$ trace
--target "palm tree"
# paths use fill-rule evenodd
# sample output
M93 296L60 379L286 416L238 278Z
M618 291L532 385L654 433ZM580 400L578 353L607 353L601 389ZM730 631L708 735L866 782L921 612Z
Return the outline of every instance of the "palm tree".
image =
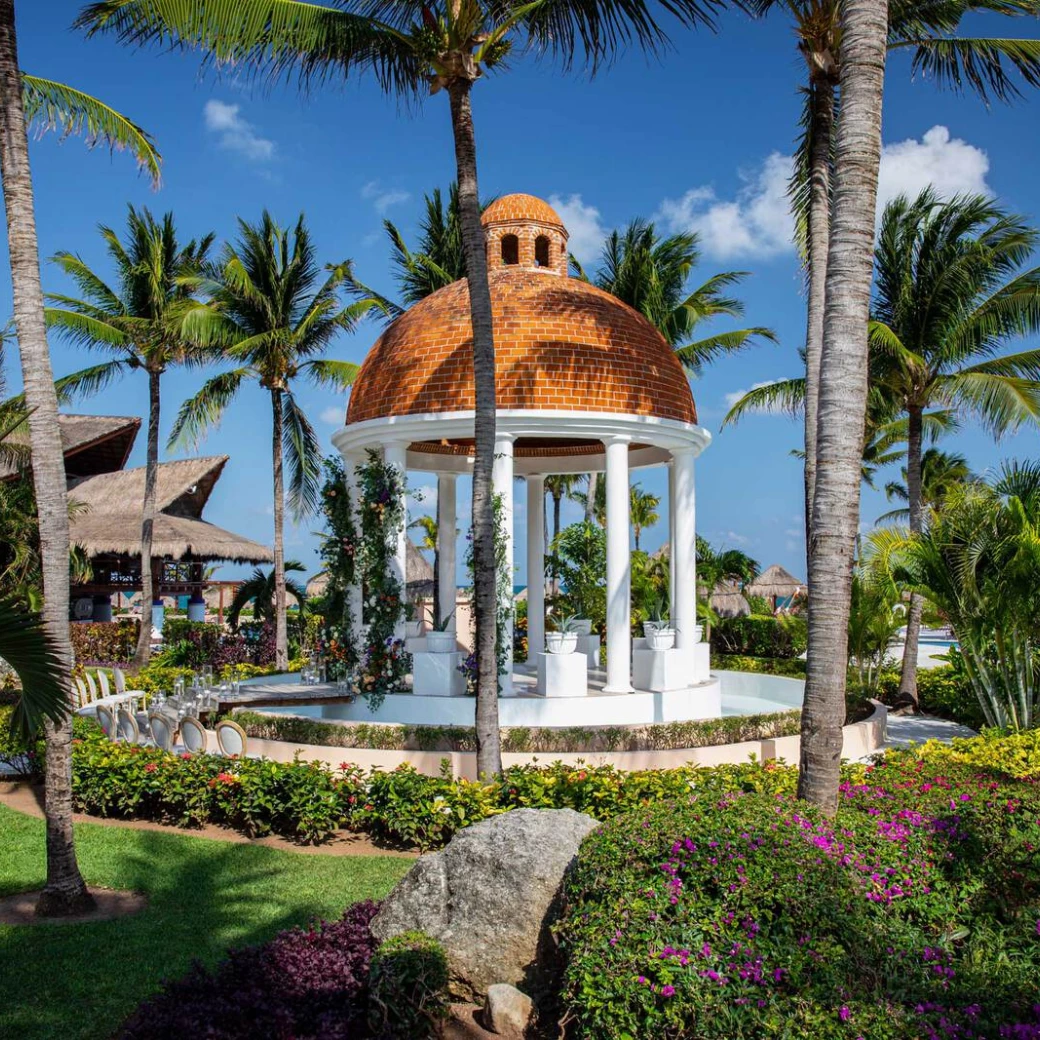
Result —
M227 624L233 629L238 629L240 613L249 603L253 603L254 618L266 624L275 620L272 614L272 606L275 600L275 573L273 569L265 572L262 568L257 567L246 581L237 590L226 612ZM285 578L285 591L296 600L301 611L305 608L307 600L306 588L292 579ZM285 574L304 572L305 568L299 561L289 560L284 563Z
M725 293L745 278L748 272L725 272L714 275L690 292L687 283L700 258L697 235L685 233L659 238L653 223L636 218L622 231L616 230L607 238L593 282L643 314L662 334L691 373L699 376L704 366L722 355L737 352L752 344L757 337L776 343L775 333L768 328L756 327L719 333L694 340L693 336L703 322L718 316L736 317L743 314L744 304ZM590 280L573 256L571 262L579 277Z
M741 550L733 549L715 549L702 536L697 536L695 545L696 559L696 571L698 586L705 589L704 600L698 604L698 615L704 622L706 640L710 641L712 625L718 622L718 616L711 608L711 597L720 583L737 582L743 585L752 582L761 569L759 563Z
M1040 267L1025 267L1040 239L1040 232L981 196L962 196L943 204L929 188L912 201L902 196L886 208L879 233L871 337L875 353L886 361L879 368L879 388L907 420L907 501L911 532L921 533L926 502L923 490L923 417L930 408L942 407L976 419L995 436L1040 422L1040 348L1008 353L1008 348L1020 335L1040 333ZM917 708L916 673L922 601L914 597L909 610L899 699Z
M930 448L923 452L921 460L921 489L922 505L929 510L941 508L942 502L953 487L975 480L964 455L949 453L936 448ZM885 494L889 501L909 502L908 467L902 466L902 481L890 481L885 486ZM900 508L887 512L878 518L877 523L909 523L909 508Z
M660 517L656 510L659 506L661 501L660 497L643 491L638 483L632 485L630 491L630 505L631 523L634 535L634 542L635 550L639 552L642 531L646 528L652 527L659 522Z
M874 225L881 150L881 119L887 37L888 0L845 0L842 6L842 110L835 143L835 179L820 376L817 453L822 463L816 472L809 554L809 608L807 678L802 713L798 794L831 816L836 812L845 707L852 566L858 529L864 427L868 408L868 331Z
M69 703L71 690L72 651L68 629L69 603L69 536L64 459L58 424L58 403L46 337L33 190L28 147L27 124L69 132L85 132L89 140L104 141L113 148L129 148L156 180L160 159L147 133L96 99L59 83L21 75L18 62L14 0L0 0L0 161L16 324L30 437L33 478L39 523L44 599L43 618L52 649L59 663L59 680ZM78 913L94 905L78 868L73 841L71 785L71 721L68 713L45 721L46 755L45 811L47 835L47 880L36 909L40 914Z
M472 86L486 73L503 67L514 43L552 53L568 66L579 52L593 69L632 40L652 52L667 40L646 0L584 2L580 0L539 0L525 4L485 4L477 0L405 0L395 3L352 0L336 5L279 0L253 0L201 5L195 0L98 0L85 9L76 23L90 33L111 32L127 43L168 43L204 49L213 60L247 63L276 78L295 69L304 81L371 72L385 91L413 101L445 90L449 100L458 182L462 246L469 285L475 400L472 518L477 674L476 723L479 773L497 776L501 771L496 644L497 582L492 478L495 438L495 361L490 290L478 191L476 141L471 104ZM665 0L659 7L685 25L708 24L724 0Z
M841 18L841 0L747 0L746 5L760 15L780 7L792 18L799 50L807 66L802 128L791 186L791 196L806 264L807 296L806 370L809 390L805 412L805 440L806 526L809 534L818 455L816 441L828 255L833 196L835 124L841 74L847 51ZM932 74L938 86L966 87L986 101L990 94L1005 102L1019 95L1012 73L1016 71L1029 86L1040 85L1040 41L1033 39L970 38L956 35L964 16L976 11L993 12L1011 17L1040 15L1040 0L890 0L888 7L888 49L913 51L912 73Z
M25 611L20 599L0 598L0 656L18 676L21 687L10 722L10 732L21 742L28 742L36 735L46 720L58 724L65 718L68 712L61 660L39 615Z
M121 241L113 229L103 225L98 228L117 276L114 289L76 254L61 251L51 259L76 284L80 298L48 293L47 323L70 341L117 356L79 374L69 388L95 392L105 388L117 376L141 370L148 378L149 412L141 541L141 577L143 610L135 661L138 666L146 665L151 655L151 627L147 615L155 596L152 569L152 541L156 504L156 483L159 460L159 431L162 375L172 364L202 364L207 355L188 336L185 328L192 319L204 319L208 311L194 300L194 279L205 262L214 235L179 244L172 212L157 221L146 208L139 212L131 204L128 211L125 239Z
M434 602L433 604L434 620L438 625L448 614L450 610L445 610L439 600L440 588L440 562L437 521L432 516L422 515L409 523L407 527L422 530L422 536L417 546L423 551L432 553L433 561Z
M351 331L370 306L366 302L340 307L339 292L351 274L349 261L329 266L327 278L319 285L320 271L302 214L291 232L282 229L266 210L256 225L239 219L239 242L225 246L219 262L208 266L198 286L210 299L210 320L192 324L203 345L219 345L235 367L208 380L196 394L182 405L169 438L169 446L198 441L208 428L217 423L243 384L252 381L269 394L272 411L272 436L276 666L284 671L288 664L284 546L285 496L283 462L289 465L289 504L294 518L301 519L313 512L320 496L321 450L317 435L293 394L294 380L304 375L317 386L343 393L356 377L358 365L321 358L339 332Z

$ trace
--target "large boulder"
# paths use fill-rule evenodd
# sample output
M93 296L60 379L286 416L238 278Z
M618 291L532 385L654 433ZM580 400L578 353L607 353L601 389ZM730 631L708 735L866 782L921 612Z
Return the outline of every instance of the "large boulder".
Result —
M379 940L410 930L420 930L438 939L447 952L454 993L468 999L483 997L493 983L512 983L537 999L549 990L557 958L549 929L558 911L561 883L585 836L599 825L595 819L569 809L555 810L518 809L483 821L457 832L445 849L422 856L382 904L370 927Z

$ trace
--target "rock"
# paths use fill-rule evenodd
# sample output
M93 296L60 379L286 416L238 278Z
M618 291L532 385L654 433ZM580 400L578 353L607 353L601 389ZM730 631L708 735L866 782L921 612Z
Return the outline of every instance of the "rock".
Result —
M512 985L500 983L489 986L484 1014L485 1022L491 1032L515 1040L522 1040L535 1008L532 999Z
M469 998L484 996L495 982L521 986L537 1000L550 989L557 953L549 930L557 912L561 883L584 837L599 825L595 819L569 809L555 810L519 809L482 821L458 832L444 849L422 856L384 902L371 927L379 940L410 930L421 930L442 942L448 956L454 993Z

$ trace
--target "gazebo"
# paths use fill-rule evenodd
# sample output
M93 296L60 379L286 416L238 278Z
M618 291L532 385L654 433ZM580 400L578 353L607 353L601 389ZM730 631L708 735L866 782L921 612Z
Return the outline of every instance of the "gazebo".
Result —
M705 656L701 675L694 675L695 611L695 460L711 441L710 433L700 425L687 377L667 342L646 318L608 293L568 274L567 232L557 213L545 202L528 195L508 195L497 200L484 211L495 336L497 401L494 487L504 504L509 559L513 558L514 479L521 476L526 482L529 665L534 666L545 642L544 537L542 504L546 474L605 472L607 568L606 668L598 694L633 693L633 647L630 605L631 536L629 512L631 470L655 466L668 467L672 612L677 648L685 653L687 688L708 680ZM468 283L464 278L421 300L393 323L371 349L351 390L345 426L333 436L349 477L368 451L378 450L387 465L436 475L438 530L456 531L456 480L473 466L474 405ZM439 545L441 602L454 602L456 538L446 536ZM395 566L400 580L406 573L407 538L400 532ZM353 590L354 615L360 615L361 590ZM503 678L503 694L514 692L511 673Z

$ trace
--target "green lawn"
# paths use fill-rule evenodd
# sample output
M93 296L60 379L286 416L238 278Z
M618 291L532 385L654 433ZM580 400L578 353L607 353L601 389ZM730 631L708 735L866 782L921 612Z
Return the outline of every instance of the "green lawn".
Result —
M351 902L383 896L412 863L406 858L306 855L194 837L85 824L75 827L80 866L89 884L146 892L150 906L140 914L120 920L90 924L0 928L0 1037L41 1040L108 1037L138 1002L155 990L161 978L181 975L195 957L213 964L228 946L262 941L281 929L318 917L337 918ZM0 896L41 886L45 876L43 821L0 807Z

